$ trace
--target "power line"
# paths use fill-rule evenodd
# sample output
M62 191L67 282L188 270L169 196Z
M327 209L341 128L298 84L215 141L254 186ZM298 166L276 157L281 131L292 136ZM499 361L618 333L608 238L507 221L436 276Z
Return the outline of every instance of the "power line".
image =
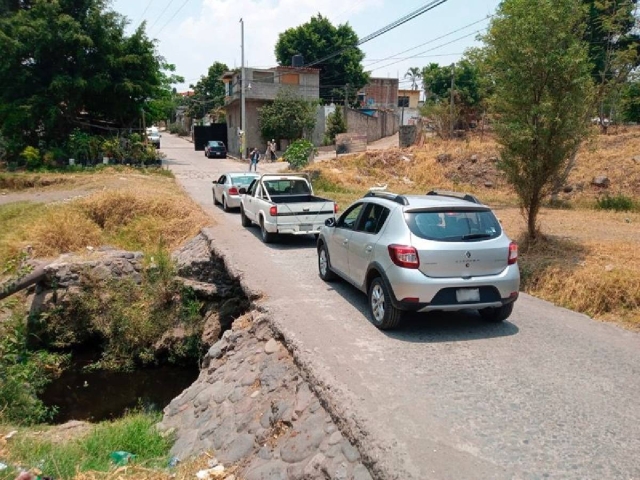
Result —
M169 18L169 19L156 34L156 36L160 36L159 35L164 29L177 15L186 5L190 0L185 0L174 14L173 16Z
M309 67L323 62L354 48L372 40L425 13L447 2L449 0L433 0L422 7L402 17L374 32L360 39L355 45L351 45L344 48L322 58L304 65L304 67Z
M418 54L403 58L387 64L377 68L374 70L379 70L412 58L425 58L422 55L431 51L433 51L456 42L463 39L482 32L483 30L481 29L455 39L432 48L418 53Z
M149 28L150 31L157 23L164 14L173 3L176 0L169 0L168 4L167 4L158 17L157 16L155 20L153 23Z
M479 23L481 23L493 17L493 14L484 18L464 26L440 36L418 45L403 51L395 53L390 56L373 62L364 66L367 67L385 61L402 54L407 53L416 49L452 35L466 29Z
M135 23L142 23L143 20L144 22L144 17L150 6L153 0L148 0L147 4L139 18L137 19Z

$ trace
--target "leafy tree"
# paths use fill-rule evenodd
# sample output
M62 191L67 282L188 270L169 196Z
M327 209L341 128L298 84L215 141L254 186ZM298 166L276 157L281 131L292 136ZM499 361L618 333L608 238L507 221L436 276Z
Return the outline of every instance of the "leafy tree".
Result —
M326 134L329 138L332 143L334 142L337 134L345 133L347 131L345 119L342 110L341 106L336 106L335 111L328 115L327 120L327 125Z
M33 0L12 2L0 17L0 81L3 87L0 91L0 127L14 155L26 145L44 146L64 143L81 118L88 121L103 120L125 126L137 126L144 105L165 94L167 87L162 71L164 60L156 54L154 43L146 36L144 23L128 37L125 33L126 19L108 8L108 0L67 0L63 1Z
M346 24L335 26L325 17L319 14L308 22L297 27L291 28L280 34L275 49L275 56L280 65L291 65L292 57L297 54L303 55L305 64L316 62L312 67L320 69L320 81L322 96L328 97L338 92L343 95L343 91L339 88L349 84L350 91L356 91L366 85L369 78L368 74L364 71L361 63L364 58L364 54L358 46L358 36L350 25ZM327 59L325 58L337 52L342 52Z
M207 76L202 76L198 82L194 85L190 85L194 92L194 95L188 99L189 107L187 113L191 116L196 118L203 116L208 112L215 111L224 106L225 92L225 88L224 83L221 79L222 75L230 68L225 64L220 62L216 62L208 68Z
M640 79L634 79L626 84L623 88L621 97L622 109L622 114L624 121L631 122L640 122Z
M260 128L263 139L274 139L278 141L282 139L294 140L303 138L311 133L315 127L316 121L316 104L305 99L297 95L292 91L288 89L281 89L274 101L265 105L258 110Z
M408 78L411 82L411 89L413 90L417 90L418 88L418 81L419 81L421 77L421 73L420 68L416 67L410 67L406 73L405 74L404 78Z
M500 5L485 37L487 66L495 89L492 99L497 139L501 146L501 168L518 195L527 223L527 239L534 240L537 235L537 218L544 196L551 192L554 181L573 156L588 131L588 118L593 92L587 45L582 41L585 25L583 7L574 0L504 0Z

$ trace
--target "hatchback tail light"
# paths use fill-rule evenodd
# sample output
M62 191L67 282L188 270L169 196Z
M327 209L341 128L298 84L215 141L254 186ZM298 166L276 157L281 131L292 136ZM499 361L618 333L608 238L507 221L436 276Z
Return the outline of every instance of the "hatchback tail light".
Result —
M394 244L388 246L389 255L394 264L401 267L411 269L418 269L420 264L417 250L414 247Z
M509 246L508 263L510 265L514 264L517 262L518 256L518 248L517 243L513 242L511 242Z
M278 212L277 211L277 206L271 206L269 212L270 216L277 216Z
M230 187L228 193L231 195L238 195L238 189L235 187Z

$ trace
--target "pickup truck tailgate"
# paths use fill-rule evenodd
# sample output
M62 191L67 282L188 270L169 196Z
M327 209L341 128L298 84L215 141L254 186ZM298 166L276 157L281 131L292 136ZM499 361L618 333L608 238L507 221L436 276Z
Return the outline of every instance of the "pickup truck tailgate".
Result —
M284 233L289 232L294 233L298 232L303 233L316 233L323 226L326 219L334 216L334 202L330 201L287 203L277 205L277 221L278 231Z

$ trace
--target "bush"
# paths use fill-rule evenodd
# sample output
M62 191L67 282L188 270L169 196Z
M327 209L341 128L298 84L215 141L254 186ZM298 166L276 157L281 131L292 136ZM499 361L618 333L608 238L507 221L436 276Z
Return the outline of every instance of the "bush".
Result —
M177 123L173 123L168 126L169 133L181 136L188 136L189 134L188 130L184 128L181 124Z
M283 158L289 163L291 168L295 170L298 170L307 166L310 160L317 151L313 144L309 140L301 139L292 143L283 154Z
M38 149L34 147L28 146L21 152L20 156L27 168L31 170L35 170L40 168L43 166L43 162L40 153Z
M335 138L337 134L346 133L346 126L345 119L342 112L342 108L340 106L336 106L336 108L334 112L328 115L327 120L327 130L326 134L329 138L331 144L335 143Z
M596 209L603 210L626 211L633 211L638 208L633 199L621 194L613 196L606 195L596 200Z
M46 407L38 397L44 388L55 375L60 372L62 365L68 360L67 356L41 351L31 351L27 345L28 338L27 331L27 326L21 315L15 313L10 320L0 323L0 422L22 425L29 425L49 420L55 414L55 410Z

